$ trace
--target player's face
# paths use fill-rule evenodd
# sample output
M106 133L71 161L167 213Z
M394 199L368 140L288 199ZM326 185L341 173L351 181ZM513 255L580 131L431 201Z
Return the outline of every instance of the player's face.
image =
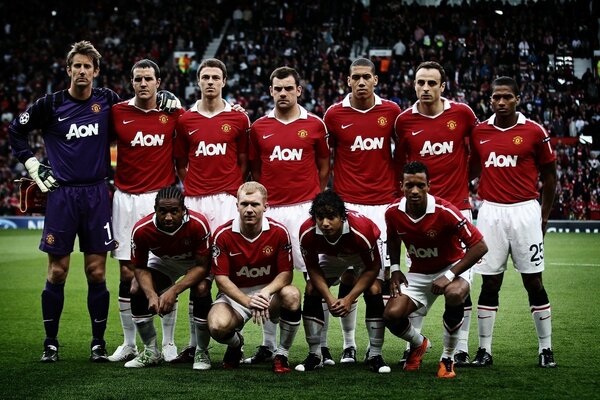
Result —
M426 196L429 191L429 183L425 174L426 173L417 173L415 174L404 174L403 179L403 191L405 196L407 200L407 205L411 206L421 206L426 205Z
M99 69L94 67L92 58L86 55L80 54L75 54L71 65L67 67L67 73L71 80L71 87L78 87L80 88L91 87L93 83L93 79L98 75Z
M240 217L241 224L247 226L254 226L262 224L263 215L267 207L267 203L265 201L263 195L257 191L253 193L242 192L239 196L237 204L238 210Z
M491 105L493 112L500 116L513 116L516 112L516 108L519 102L519 97L515 95L511 87L507 86L496 86L492 94L491 99Z
M423 68L416 72L415 81L415 89L418 100L425 104L433 104L439 102L446 84L441 82L441 73L436 69L431 69Z
M327 239L331 241L337 240L341 236L344 222L340 216L336 215L330 215L326 216L316 216L316 223L319 228Z
M154 68L135 68L133 72L132 84L136 97L140 99L146 100L155 99L157 91L160 84L160 79L156 78Z
M168 232L173 232L179 228L182 224L185 211L179 200L174 198L168 198L164 199L161 199L155 207L157 226L162 230Z
M270 93L274 100L276 108L280 110L288 110L296 106L298 97L300 97L302 89L301 87L296 85L294 78L292 75L282 79L277 78L273 78L272 86L270 86Z
M374 92L374 87L378 84L378 79L377 75L374 75L370 67L366 66L356 66L351 68L350 74L348 78L348 86L352 89L352 94L355 98L362 99L370 98Z
M208 98L217 98L221 97L223 87L225 86L225 79L223 79L223 73L220 68L212 67L204 67L200 72L198 82L202 95Z

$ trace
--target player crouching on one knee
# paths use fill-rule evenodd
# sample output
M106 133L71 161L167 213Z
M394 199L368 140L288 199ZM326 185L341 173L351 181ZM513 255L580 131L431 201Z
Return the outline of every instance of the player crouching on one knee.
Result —
M404 168L402 185L405 197L389 206L385 215L388 233L388 245L392 266L391 295L384 312L385 323L391 333L409 342L411 349L403 369L409 371L419 369L423 355L428 351L431 345L428 339L415 330L408 317L413 312L423 307L429 308L438 297L443 294L445 301L443 345L437 376L441 378L455 378L453 357L464 315L463 301L469 293L471 282L470 269L487 251L487 247L480 232L450 203L440 198L429 195L429 177L427 167L419 161L409 162ZM405 243L411 262L410 270L405 276L399 269L401 242ZM467 247L466 253L461 247L461 241Z
M280 330L280 340L273 362L273 372L278 373L287 373L291 371L288 360L289 351L300 324L301 315L299 290L291 285L293 272L290 236L286 228L275 220L264 216L267 206L267 190L262 184L251 181L241 185L238 191L237 198L238 217L217 228L213 238L213 271L219 293L208 315L208 324L211 336L217 341L228 346L223 359L223 368L238 368L243 355L242 348L244 341L241 330L251 318L255 323L262 324L268 320L275 323L279 322Z

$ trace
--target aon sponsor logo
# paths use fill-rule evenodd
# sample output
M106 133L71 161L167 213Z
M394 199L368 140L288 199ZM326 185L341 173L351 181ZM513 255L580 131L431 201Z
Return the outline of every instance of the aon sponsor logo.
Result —
M485 163L485 167L488 168L491 166L496 167L516 167L517 163L518 156L516 155L512 156L508 155L498 155L497 156L495 152L491 152L488 157Z
M375 150L383 148L384 141L384 137L376 138L367 138L363 139L361 136L357 136L352 146L351 147L351 151L362 150Z
M209 156L225 155L226 151L227 143L221 143L213 144L211 143L207 144L202 140L198 145L195 154L196 157L199 157L200 155Z
M423 157L430 155L434 155L449 154L453 152L453 142L452 142L431 143L431 141L425 141L421 150L419 154Z
M272 154L270 156L270 161L276 160L285 161L299 161L302 157L303 149L295 149L281 148L280 146L276 146L273 150Z
M162 256L160 257L166 260L180 261L192 259L193 256L191 251L186 253L171 256L167 255Z
M239 277L240 276L244 276L248 278L255 278L270 274L271 265L266 266L268 267L263 267L249 268L248 266L244 266L235 274Z
M93 124L83 125L71 124L68 133L65 139L70 140L74 138L80 138L92 136L92 135L97 136L99 133L98 123Z
M437 257L438 255L438 249L436 248L417 248L413 245L410 245L408 249L408 253L413 256L419 258L426 258Z
M131 147L140 146L162 146L164 142L164 134L159 135L157 134L148 134L144 135L142 131L138 131L134 138L131 142Z

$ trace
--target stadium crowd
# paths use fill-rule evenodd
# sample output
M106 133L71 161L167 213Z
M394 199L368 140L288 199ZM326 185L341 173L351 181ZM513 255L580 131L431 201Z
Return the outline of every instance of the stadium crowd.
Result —
M578 0L568 2L548 1L511 6L496 2L475 2L466 7L405 5L400 1L372 1L367 9L359 2L334 1L309 4L296 0L203 1L193 5L188 2L155 0L150 2L97 2L66 7L66 2L29 1L27 14L15 3L5 5L0 36L0 70L4 79L0 82L0 216L18 213L17 190L12 180L27 174L22 165L11 156L7 138L8 124L39 96L68 87L64 70L64 45L83 39L91 40L103 55L100 77L95 85L111 87L124 99L132 96L128 66L135 60L146 57L156 60L163 72L162 87L176 93L188 107L198 96L196 69L208 43L228 27L216 57L223 60L231 73L223 93L226 98L243 106L253 122L274 107L268 89L268 76L274 67L288 65L298 70L303 80L302 106L320 116L333 103L341 101L347 90L346 74L353 57L367 55L370 49L394 49L392 58L374 57L379 76L377 94L407 108L416 100L413 87L414 69L422 61L435 60L443 64L448 76L444 97L469 104L481 121L489 117L489 87L494 77L502 75L514 76L520 84L522 112L545 127L553 138L558 159L557 200L551 217L558 219L600 219L600 170L598 157L600 146L600 77L590 69L578 79L571 66L558 63L561 56L592 58L593 49L598 49L598 23L589 9L589 2ZM174 51L195 53L180 65L173 58ZM44 149L40 135L33 139L39 158L44 160ZM579 135L592 136L593 144L572 142ZM472 200L477 209L478 199L474 193Z

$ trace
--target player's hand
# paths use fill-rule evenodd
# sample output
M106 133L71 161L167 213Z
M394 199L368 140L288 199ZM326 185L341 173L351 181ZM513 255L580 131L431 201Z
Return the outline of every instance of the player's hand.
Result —
M159 314L159 297L155 294L149 298L148 299L148 310L157 314Z
M329 310L332 315L338 317L343 317L349 314L351 310L352 306L352 301L346 297L339 299L329 306Z
M159 305L159 310L158 312L161 316L169 313L173 310L177 297L174 290L168 289L158 297Z
M238 103L230 103L231 106L234 111L239 112L245 113L246 111L244 107L243 107Z
M433 294L440 295L444 293L446 288L450 283L451 281L443 275L433 281L432 284L431 291Z
M252 319L255 324L262 325L268 320L270 319L269 311L268 308L267 309L261 310L255 309L251 309L251 311Z
M401 285L408 286L408 281L405 275L400 271L395 271L391 273L390 284L390 297L397 297L401 292Z
M168 113L172 113L182 108L181 102L174 94L169 91L165 90L160 90L162 91L157 92L157 108Z
M40 163L35 157L31 157L24 164L28 172L31 177L37 184L41 191L45 193L56 189L60 186L56 180L50 167L46 165Z
M253 293L250 297L249 307L248 308L260 310L264 310L269 308L270 302L270 301L269 297L264 294L260 292L256 292L258 293Z

